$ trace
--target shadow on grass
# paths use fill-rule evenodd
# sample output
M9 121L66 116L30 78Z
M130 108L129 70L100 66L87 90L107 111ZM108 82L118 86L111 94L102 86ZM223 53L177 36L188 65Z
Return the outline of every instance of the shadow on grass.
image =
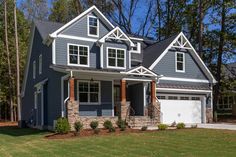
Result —
M14 136L19 136L34 135L46 134L47 132L48 131L37 130L39 129L23 128L19 128L16 126L0 126L0 136L1 134L5 135Z

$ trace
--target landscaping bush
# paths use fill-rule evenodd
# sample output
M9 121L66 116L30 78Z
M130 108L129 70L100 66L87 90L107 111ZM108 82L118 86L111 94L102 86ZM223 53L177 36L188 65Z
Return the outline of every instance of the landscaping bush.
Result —
M141 131L146 131L148 127L147 126L143 126L141 129Z
M70 126L68 121L67 118L61 117L62 118L58 118L56 124L55 128L55 132L61 134L65 134L69 132L70 130Z
M176 126L176 122L175 121L169 126L174 127Z
M121 131L124 131L126 128L126 122L124 120L120 119L117 121L117 126L119 127Z
M191 124L191 128L197 128L197 124L193 124L192 126Z
M103 125L105 127L103 128L109 129L113 127L113 125L111 121L110 120L106 120Z
M158 127L159 130L166 130L168 127L168 125L164 124L159 124Z
M90 123L90 127L94 130L98 127L98 121L93 121Z
M99 128L95 128L97 129L94 129L94 134L99 134L100 133L100 129Z
M109 128L109 132L115 132L115 128L113 126Z
M77 133L81 133L80 132L83 128L83 124L79 121L78 121L74 123L74 127Z
M183 123L179 123L176 125L177 129L181 129L185 128L185 124Z

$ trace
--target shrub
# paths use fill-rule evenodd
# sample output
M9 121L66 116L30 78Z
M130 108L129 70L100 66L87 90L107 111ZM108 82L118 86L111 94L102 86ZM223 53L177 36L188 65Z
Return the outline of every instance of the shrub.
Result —
M183 123L179 123L176 125L177 129L181 129L185 128L185 124Z
M77 133L81 133L80 132L83 128L83 124L79 121L78 121L74 123L74 127Z
M109 132L115 132L115 129L112 125L109 129Z
M168 125L164 124L159 124L158 127L159 130L166 130L168 127Z
M90 127L94 130L98 127L98 121L93 121L90 123Z
M126 128L126 122L124 120L120 119L117 121L117 126L119 127L121 131L124 131Z
M113 127L113 125L111 121L110 120L106 120L103 125L105 127L103 128L109 129Z
M67 118L61 117L62 118L58 118L56 123L55 130L56 133L65 134L69 132L70 130L70 126L68 121Z
M141 131L146 131L148 127L147 126L143 126L141 129Z
M100 133L100 129L99 128L95 128L97 129L94 129L94 134L99 134Z

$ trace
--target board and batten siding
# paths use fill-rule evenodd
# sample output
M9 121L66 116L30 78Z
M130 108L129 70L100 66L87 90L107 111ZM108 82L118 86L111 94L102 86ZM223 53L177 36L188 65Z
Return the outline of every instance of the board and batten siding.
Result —
M91 13L90 13L74 23L63 31L62 30L61 34L74 36L83 37L89 38L98 39L102 37L108 33L110 31L103 22L99 19L99 37L88 36L88 25L87 16L89 15L98 17L95 15L97 14Z
M89 67L95 68L99 68L100 66L100 49L96 44L95 42L84 41L80 40L70 39L61 38L57 38L55 42L56 50L56 64L61 65L69 65L67 64L68 62L68 44L75 44L80 45L89 46Z
M101 88L100 86L101 92L101 104L97 105L93 105L89 104L83 105L82 102L79 106L79 115L82 116L112 116L112 107L113 109L112 100L112 81L102 81L100 82Z

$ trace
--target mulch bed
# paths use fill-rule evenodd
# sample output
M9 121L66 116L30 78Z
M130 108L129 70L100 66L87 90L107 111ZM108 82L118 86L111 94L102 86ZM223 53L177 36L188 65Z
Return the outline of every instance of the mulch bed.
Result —
M0 127L4 127L13 126L17 126L17 122L0 122Z
M118 129L117 127L115 132L109 132L109 131L105 129L101 129L99 133L100 134L95 134L93 130L89 129L86 129L82 130L78 136L75 135L75 132L70 132L67 134L58 134L56 133L45 136L45 138L50 139L63 139L74 138L81 137L96 136L100 136L111 135L111 134L116 136L117 135L123 134L126 133L137 133L150 132L154 132L154 130L150 130L142 131L138 129L134 129L126 128L126 130L124 131L120 131L119 127Z

